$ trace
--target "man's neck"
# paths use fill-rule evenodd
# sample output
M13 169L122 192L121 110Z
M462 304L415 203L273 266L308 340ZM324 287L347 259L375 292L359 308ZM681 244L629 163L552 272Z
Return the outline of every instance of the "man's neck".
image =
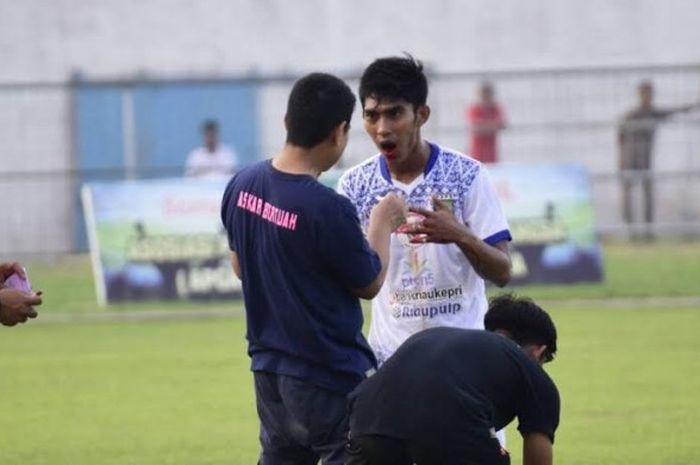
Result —
M430 157L431 147L426 141L421 139L407 159L401 164L388 164L389 170L393 179L405 184L409 184L423 173Z
M272 159L272 166L279 171L290 174L309 175L318 178L322 171L315 163L316 157L314 153L314 149L307 149L286 144L276 157Z

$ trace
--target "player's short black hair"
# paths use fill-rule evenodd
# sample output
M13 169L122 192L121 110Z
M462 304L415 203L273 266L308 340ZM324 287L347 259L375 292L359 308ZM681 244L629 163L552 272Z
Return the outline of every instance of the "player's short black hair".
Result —
M491 299L488 311L485 316L484 324L487 331L503 330L507 331L512 339L519 345L532 344L545 345L547 346L543 354L543 361L548 362L552 360L557 350L557 332L553 321L547 313L530 299L517 297L512 294L504 294Z
M347 123L346 130L348 129L354 108L356 99L348 85L340 79L332 75L324 73L312 73L300 79L295 83L289 96L286 116L287 134L287 143L306 148L310 148L316 146L328 137L333 129L343 122Z
M428 86L427 79L423 71L423 64L407 53L405 57L389 57L377 59L366 68L360 80L359 94L362 106L364 108L366 98L370 97L379 100L402 100L412 104L415 108L426 104L428 92Z

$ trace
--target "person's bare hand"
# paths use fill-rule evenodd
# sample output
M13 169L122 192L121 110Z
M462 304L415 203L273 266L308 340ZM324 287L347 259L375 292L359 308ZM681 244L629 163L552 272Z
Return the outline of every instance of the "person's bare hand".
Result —
M433 197L432 200L434 211L415 207L412 207L408 210L424 217L421 221L406 226L403 231L411 235L410 241L414 243L438 243L442 244L455 243L461 240L465 235L470 233L469 227L459 222L448 205L437 197Z
M0 263L0 286L12 275L17 274L24 279L26 279L26 274L25 276L24 270L20 264L16 262L9 262L5 263Z
M13 326L19 323L25 323L27 319L36 317L37 313L34 307L42 304L41 292L33 293L24 292L16 289L8 288L0 289L0 324L7 326Z
M404 198L393 192L391 192L383 197L373 208L370 215L370 221L379 221L384 222L389 225L392 231L399 227L405 220L408 210L406 202Z

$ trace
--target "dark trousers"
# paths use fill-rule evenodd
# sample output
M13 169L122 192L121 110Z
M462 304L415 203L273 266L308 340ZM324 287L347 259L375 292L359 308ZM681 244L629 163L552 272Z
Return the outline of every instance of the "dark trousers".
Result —
M378 435L365 435L351 438L347 447L347 465L481 465L510 465L509 455L497 453L500 449L497 438L495 444L486 445L488 452L479 455L491 456L489 459L476 460L467 453L455 453L443 448L428 447L409 441Z
M622 185L623 189L623 218L626 223L630 224L634 222L634 217L633 212L634 208L633 201L633 191L635 184L640 183L642 190L642 198L644 221L648 224L654 222L654 193L653 182L649 172L641 172L633 179L623 179Z
M347 440L348 422L348 403L345 395L326 390L292 377L263 372L255 372L254 377L257 409L260 420L260 439L262 450L259 465L316 465L320 459L323 465L340 465L344 463L344 451Z

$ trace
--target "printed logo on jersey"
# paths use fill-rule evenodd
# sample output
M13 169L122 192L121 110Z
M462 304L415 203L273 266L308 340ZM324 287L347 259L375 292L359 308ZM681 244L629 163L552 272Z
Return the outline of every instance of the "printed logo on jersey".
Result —
M437 195L439 196L436 196L442 203L446 205L453 214L455 214L455 200L453 197L449 196Z
M403 288L422 288L429 287L434 285L434 275L432 271L427 265L427 261L423 256L419 248L409 247L406 253L406 258L402 261L403 268L401 278L401 284Z
M461 304L453 301L462 299L463 289L461 284L455 287L436 288L436 281L434 273L428 266L428 262L423 256L421 248L408 247L406 254L406 259L402 261L403 268L401 278L401 288L390 290L389 303L393 317L399 319L431 319L441 315L458 313L462 308Z

